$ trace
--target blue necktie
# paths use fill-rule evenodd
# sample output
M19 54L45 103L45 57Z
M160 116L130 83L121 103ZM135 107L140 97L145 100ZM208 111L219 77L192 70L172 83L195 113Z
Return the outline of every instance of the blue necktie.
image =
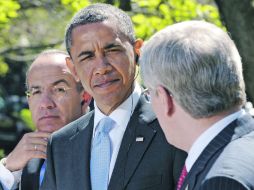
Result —
M91 156L90 165L91 178L92 190L107 190L108 182L108 180L111 156L112 151L111 150L111 144L110 140L109 133L112 128L114 124L114 122L111 118L107 117L106 117L102 119L97 127L94 138L92 144Z
M40 187L43 180L45 172L46 166L46 159L43 163L43 164L40 171L40 177L39 181Z

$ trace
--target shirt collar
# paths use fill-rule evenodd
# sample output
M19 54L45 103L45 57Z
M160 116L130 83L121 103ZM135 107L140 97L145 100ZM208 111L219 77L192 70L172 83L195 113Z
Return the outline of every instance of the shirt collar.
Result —
M117 125L123 128L124 131L134 110L137 104L141 94L141 88L139 84L137 83L135 83L135 87L131 95L120 105L108 116L109 117L115 121ZM107 116L101 112L99 108L97 106L95 101L94 108L95 106L94 128L95 128L101 119Z
M185 163L188 173L195 162L198 158L209 143L226 127L233 121L241 116L245 114L245 110L241 110L231 114L215 123L201 134L192 145Z

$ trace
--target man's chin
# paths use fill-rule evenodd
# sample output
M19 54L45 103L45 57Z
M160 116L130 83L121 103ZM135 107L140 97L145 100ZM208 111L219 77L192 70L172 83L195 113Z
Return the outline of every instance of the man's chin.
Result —
M62 127L59 127L59 125L55 126L57 125L48 124L48 125L39 126L38 129L38 131L50 133L52 133L56 131Z

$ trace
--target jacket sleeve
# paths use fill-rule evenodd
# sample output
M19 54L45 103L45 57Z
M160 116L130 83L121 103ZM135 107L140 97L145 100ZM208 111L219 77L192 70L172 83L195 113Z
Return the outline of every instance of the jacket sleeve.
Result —
M232 178L227 177L223 176L218 176L208 179L201 185L200 190L224 190L228 189L233 190L251 190L252 188L245 186L240 182Z

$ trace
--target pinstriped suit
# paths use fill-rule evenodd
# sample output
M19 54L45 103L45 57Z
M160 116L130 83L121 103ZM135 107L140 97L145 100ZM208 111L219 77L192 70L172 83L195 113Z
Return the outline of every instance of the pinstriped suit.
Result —
M222 131L212 140L201 154L197 160L194 164L187 176L183 184L181 189L183 190L187 189L192 190L218 190L222 189L227 190L254 190L254 120L251 116L246 114L246 115L234 121L230 124Z

